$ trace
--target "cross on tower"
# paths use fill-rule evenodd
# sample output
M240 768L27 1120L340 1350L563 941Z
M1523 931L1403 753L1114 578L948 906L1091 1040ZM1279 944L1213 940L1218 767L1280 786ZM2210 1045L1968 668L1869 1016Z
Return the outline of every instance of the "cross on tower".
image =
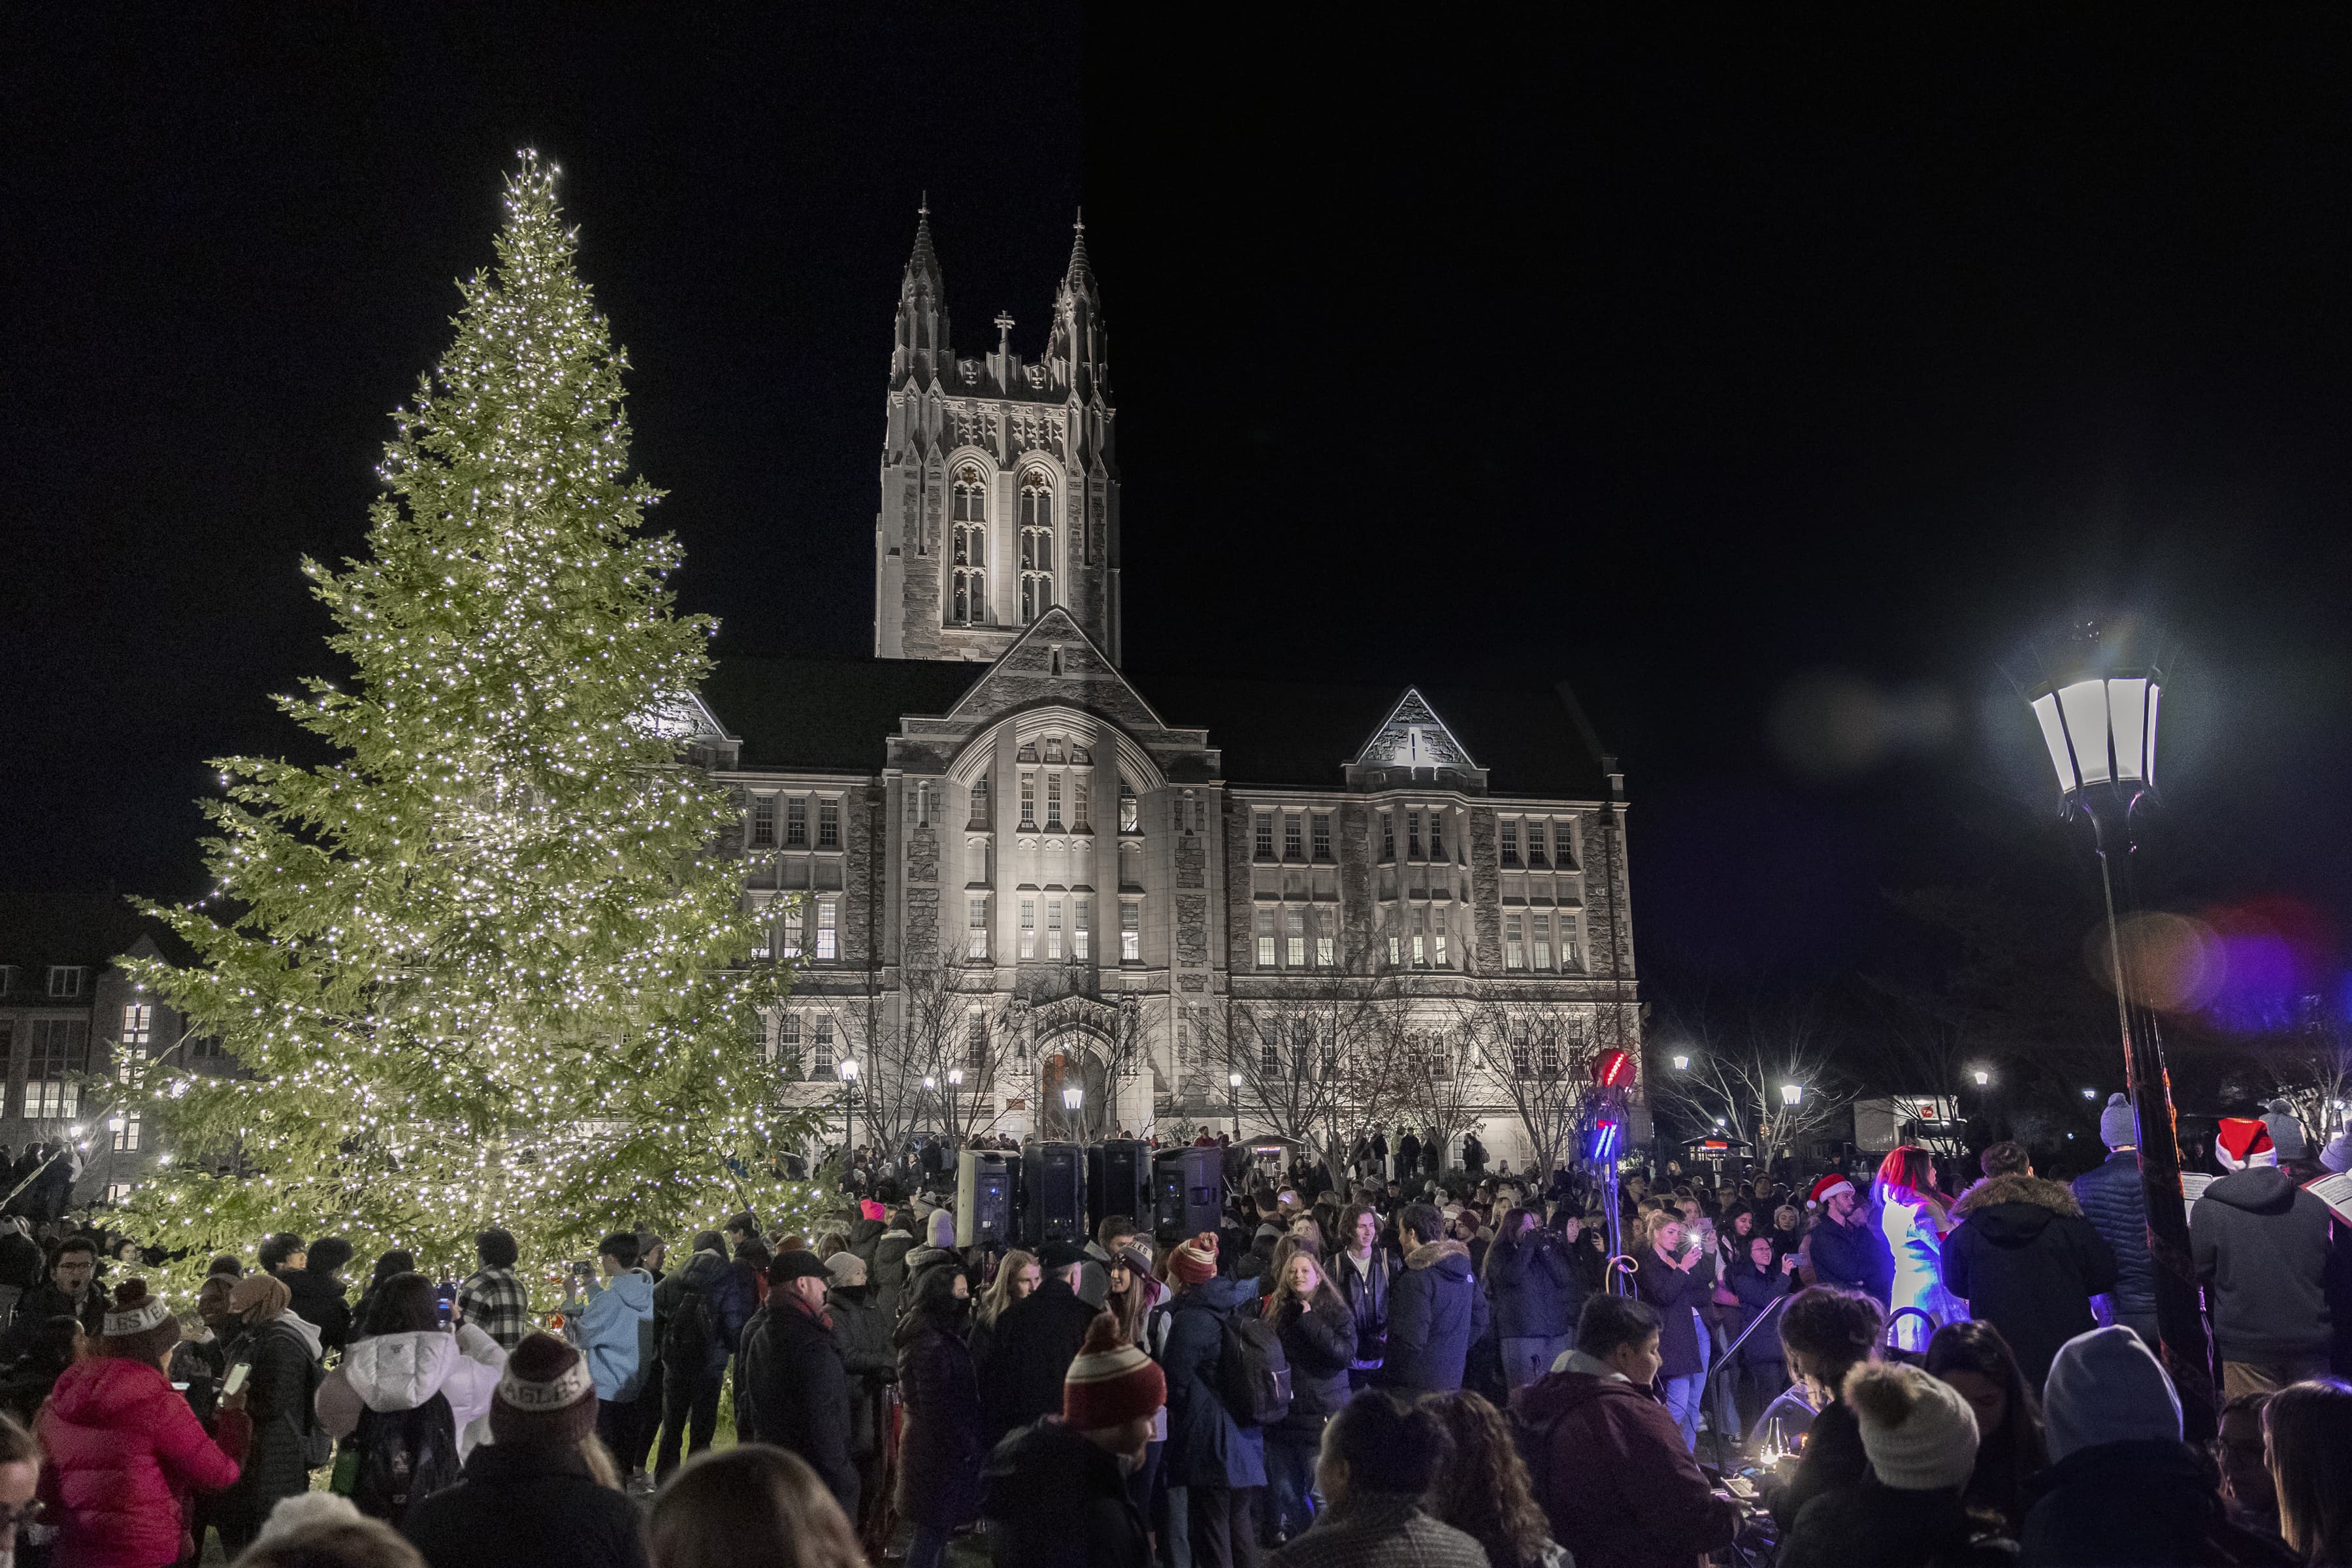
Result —
M1009 356L1009 334L1014 324L1014 321L1008 312L1000 311L993 321L1000 332L999 357Z

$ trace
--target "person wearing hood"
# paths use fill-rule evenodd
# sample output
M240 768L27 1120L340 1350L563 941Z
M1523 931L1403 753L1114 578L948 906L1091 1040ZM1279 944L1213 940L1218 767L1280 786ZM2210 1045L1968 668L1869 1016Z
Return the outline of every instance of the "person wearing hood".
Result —
M468 1452L488 1431L484 1424L507 1353L486 1331L469 1321L459 1321L453 1331L441 1326L435 1283L418 1272L395 1275L372 1292L369 1315L339 1366L326 1375L316 1399L318 1418L330 1433L346 1441L338 1468L350 1461L368 1472L371 1458L393 1461L375 1468L452 1480ZM423 1492L377 1498L363 1492L354 1497L364 1511L391 1521Z
M1984 1154L1990 1169L2011 1168L1971 1185L1953 1207L1957 1226L1944 1242L1945 1283L1951 1294L1967 1301L1971 1318L1994 1323L2008 1342L2029 1385L2041 1385L2061 1344L2096 1325L2090 1298L2114 1290L2117 1274L2116 1257L2066 1184L2036 1177L2015 1146L1996 1145Z
M2105 1240L2116 1259L2116 1282L2108 1297L2113 1322L2133 1329L2153 1350L2159 1344L2156 1300L2156 1269L2147 1236L2147 1208L2138 1163L2137 1119L2126 1095L2116 1091L2100 1114L2098 1133L2111 1153L2104 1163L2074 1179L2071 1186L2084 1216Z
M914 1537L903 1568L937 1568L950 1532L976 1518L980 1505L984 1419L975 1368L966 1339L970 1308L969 1283L961 1272L934 1270L909 1300L894 1334L906 1417L895 1500L899 1513L914 1526Z
M1739 1516L1732 1503L1715 1496L1683 1440L1678 1425L1651 1391L1663 1362L1660 1311L1639 1299L1597 1294L1587 1299L1578 1321L1577 1343L1543 1379L1511 1394L1511 1409L1530 1441L1526 1454L1536 1500L1547 1516L1552 1537L1580 1563L1605 1563L1616 1568L1687 1568L1697 1557L1731 1543Z
M1171 1488L1186 1488L1187 1531L1194 1568L1231 1568L1256 1563L1258 1501L1266 1483L1263 1428L1238 1423L1218 1388L1225 1326L1234 1313L1255 1311L1258 1293L1249 1279L1218 1278L1215 1236L1205 1233L1176 1247L1169 1257L1170 1281L1175 1288L1160 1358L1167 1384L1169 1436L1161 1461Z
M898 1300L910 1300L919 1294L923 1275L942 1270L964 1273L964 1260L956 1248L956 1226L953 1212L944 1208L934 1208L922 1225L926 1237L925 1244L907 1249L902 1255L904 1284Z
M2013 1544L1970 1518L1961 1494L1974 1466L1979 1436L1970 1404L1958 1391L1916 1366L1899 1362L1859 1364L1846 1375L1843 1401L1856 1412L1863 1444L1873 1468L1868 1480L1815 1497L1805 1506L1782 1547L1778 1568L1843 1568L1849 1564L1916 1565L1920 1568L2002 1568L2014 1559Z
M94 1568L153 1568L180 1562L184 1549L183 1501L192 1491L218 1492L235 1484L252 1430L241 1394L228 1396L209 1434L163 1371L181 1336L178 1321L161 1300L148 1295L143 1279L131 1279L116 1286L111 1310L104 1313L94 1355L64 1371L35 1428L47 1461L38 1479L38 1495L58 1531L54 1562Z
M1133 1498L1128 1478L1141 1462L1167 1392L1162 1370L1122 1335L1112 1314L1095 1318L1081 1348L1067 1368L1060 1410L1009 1435L995 1449L982 1472L982 1513L993 1524L992 1558L1003 1568L1150 1568L1152 1550L1146 1522Z
M851 1516L863 1533L883 1510L887 1410L884 1394L897 1380L896 1352L892 1342L893 1324L877 1305L865 1262L845 1249L824 1260L829 1281L827 1308L849 1381L848 1454L858 1473L859 1515Z
M860 1479L850 1453L851 1395L845 1359L825 1305L830 1274L813 1251L800 1247L778 1254L769 1268L769 1300L743 1334L738 1370L738 1438L761 1442L793 1451L817 1473L849 1520L859 1517Z
M710 1447L730 1360L753 1309L719 1232L698 1232L688 1261L656 1286L653 1295L656 1338L664 1370L662 1427L655 1466L656 1478L665 1478L677 1467L682 1446L690 1454Z
M291 1262L276 1272L290 1291L292 1312L316 1328L323 1349L341 1351L347 1342L352 1315L339 1272L351 1259L353 1250L349 1241L340 1237L323 1237L305 1248L299 1267Z
M598 1405L593 1375L582 1352L551 1334L533 1331L506 1357L486 1415L491 1441L478 1447L467 1458L461 1480L417 1501L401 1529L432 1568L514 1568L517 1563L562 1563L567 1568L646 1568L639 1509L624 1493L612 1466L593 1443Z
M1404 1268L1391 1286L1387 1339L1378 1384L1412 1392L1451 1392L1460 1387L1469 1346L1486 1333L1488 1318L1486 1300L1475 1279L1467 1247L1444 1236L1445 1223L1441 1211L1425 1202L1407 1205L1399 1217L1400 1233L1406 1245Z
M1100 1310L1076 1294L1087 1255L1067 1242L1048 1242L1039 1250L1044 1279L1035 1290L1003 1309L994 1323L985 1363L980 1369L992 1442L1059 1407L1065 1376Z
M911 1296L908 1289L908 1256L918 1245L919 1225L911 1209L903 1207L893 1210L886 1225L876 1234L866 1256L878 1306L896 1322Z
M290 1292L281 1275L256 1272L236 1281L226 1303L235 1321L224 1352L232 1373L240 1363L249 1368L243 1388L254 1435L238 1479L210 1511L227 1554L234 1556L250 1543L278 1500L310 1489L305 1438L317 1424L312 1403L321 1383L319 1329L290 1310Z
M2297 1561L2279 1542L2231 1521L2213 1482L2211 1466L2182 1441L2181 1408L2174 1385L2147 1345L2128 1329L2112 1325L2078 1335L2063 1344L2053 1359L2043 1398L2051 1466L2028 1483L2018 1568L2080 1568L2099 1563L2147 1568L2213 1564L2291 1564Z
M646 1368L658 1348L653 1335L655 1283L637 1265L638 1249L635 1233L625 1231L609 1235L600 1241L597 1266L604 1277L602 1285L593 1279L580 1279L581 1301L566 1304L566 1317L579 1325L578 1342L585 1354L597 1394L597 1435L625 1468L625 1481L633 1479L641 1463L642 1450L631 1457L628 1443L638 1428L636 1402L643 1394Z
M2293 1138L2291 1148L2283 1151L2263 1121L2229 1117L2221 1121L2214 1153L2231 1173L2209 1185L2189 1211L2193 1266L2211 1293L2214 1340L2222 1368L2223 1399L2327 1375L2334 1329L2328 1294L2330 1214L2323 1201L2298 1186L2280 1166L2281 1157L2301 1158L2304 1147L2299 1125L2281 1118L2279 1134Z

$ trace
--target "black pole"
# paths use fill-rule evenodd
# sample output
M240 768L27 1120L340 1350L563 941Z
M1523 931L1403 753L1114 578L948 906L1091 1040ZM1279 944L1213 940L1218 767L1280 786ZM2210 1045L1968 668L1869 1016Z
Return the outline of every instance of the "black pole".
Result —
M2118 915L2137 912L2132 867L2131 810L2140 796L2138 787L2108 784L2084 788L2077 797L2093 827L2101 869L2112 970L2129 1089L2137 1122L2138 1165L2147 1215L2147 1239L2156 1269L2156 1290L2162 1359L2182 1401L2185 1435L2192 1444L2210 1439L2218 1429L2218 1415L2212 1352L2191 1252L2175 1111L2157 1017L2141 998L2119 938Z

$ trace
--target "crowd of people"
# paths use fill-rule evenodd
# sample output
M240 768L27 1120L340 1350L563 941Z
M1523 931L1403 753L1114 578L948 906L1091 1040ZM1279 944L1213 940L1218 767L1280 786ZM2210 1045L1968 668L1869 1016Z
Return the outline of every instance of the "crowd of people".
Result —
M2160 1349L2128 1111L2109 1108L2110 1161L2069 1185L2040 1177L2017 1144L1994 1144L1957 1195L1924 1151L1899 1148L1872 1170L1689 1181L1678 1170L1524 1173L1396 1163L1368 1136L1348 1171L1251 1164L1212 1229L1169 1236L1128 1215L1032 1249L960 1248L947 1190L916 1157L789 1236L745 1213L672 1250L651 1231L608 1234L556 1291L526 1279L513 1236L485 1230L467 1278L437 1282L396 1251L349 1281L350 1245L286 1234L214 1263L184 1313L149 1291L137 1254L27 1216L1 1216L0 1563L138 1568L200 1561L211 1536L228 1561L289 1567L514 1568L515 1563L932 1567L952 1560L1072 1568L1668 1568L1703 1560L1780 1564L2352 1564L2352 1391L2338 1381L2345 1253L2336 1215L2301 1184L2308 1161L2289 1125L2224 1122L2222 1176L2194 1205L2191 1262L2206 1282L2221 1362L2219 1436L2193 1444ZM737 1443L713 1447L730 1407Z

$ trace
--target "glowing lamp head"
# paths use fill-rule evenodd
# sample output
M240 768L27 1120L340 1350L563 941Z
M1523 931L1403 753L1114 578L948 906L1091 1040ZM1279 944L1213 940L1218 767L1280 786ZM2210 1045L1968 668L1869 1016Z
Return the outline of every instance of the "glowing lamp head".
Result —
M950 1087L960 1087L964 1080L964 1074L961 1067L948 1070L947 1080Z
M2084 789L2111 784L2129 795L2156 786L2154 772L2162 677L2161 669L2127 650L2134 635L2128 626L2086 624L2077 631L2056 675L2042 683L2028 700L2063 795L2071 802Z
M1690 1058L1687 1053L1677 1053L1674 1055L1671 1059L1674 1069L1677 1071L1686 1071L1690 1064Z
M937 1079L927 1074L923 1080L923 1087L927 1091L935 1089L937 1086Z
M1803 1089L1801 1085L1794 1083L1788 1083L1780 1086L1780 1093L1785 1106L1795 1107L1801 1103Z
M1229 1073L1228 1079L1229 1086L1237 1089L1243 1083L1243 1075L1237 1070Z
M1630 1054L1623 1050L1612 1048L1600 1054L1595 1059L1593 1067L1593 1079L1596 1085L1604 1089L1622 1087L1631 1081L1633 1068Z
M839 1078L845 1084L853 1084L856 1081L859 1070L857 1062L853 1058L845 1058L837 1065L836 1070Z
M1972 1069L1971 1076L1974 1083L1980 1087L1989 1085L1990 1075L1987 1069L1979 1068Z
M1074 1113L1082 1108L1084 1098L1084 1090L1081 1087L1072 1086L1064 1089L1060 1093L1066 1109Z
M2083 1097L2087 1100L2096 1100L2096 1091L2095 1088L2086 1087L2082 1089Z

